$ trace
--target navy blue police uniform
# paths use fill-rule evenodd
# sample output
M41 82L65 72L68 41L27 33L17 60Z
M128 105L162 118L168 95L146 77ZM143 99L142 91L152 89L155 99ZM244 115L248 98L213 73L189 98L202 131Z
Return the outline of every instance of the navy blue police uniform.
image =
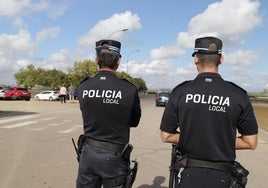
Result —
M84 135L86 138L85 143L83 147L79 164L79 169L77 181L77 188L99 188L103 185L106 187L124 188L125 179L129 168L129 160L123 159L120 153L129 141L130 133L130 127L136 127L140 120L141 114L140 101L136 87L131 83L125 80L119 79L113 72L107 71L100 71L93 77L85 80L78 86L78 96L83 119ZM114 41L109 40L111 49L116 51L121 48ZM95 44L99 47L99 41Z
M187 155L189 159L194 159L203 161L231 163L235 160L236 156L235 149L235 144L237 131L243 135L250 135L257 134L258 130L255 115L254 117L253 109L246 91L234 84L226 81L217 73L204 72L197 75L194 80L184 82L173 89L170 98L163 115L160 127L161 130L168 133L175 134L178 130L180 133L178 147L181 153ZM230 187L231 178L231 174L225 171L216 169L196 167L194 164L193 166L186 166L180 174L179 187L203 188L209 183L210 187ZM202 50L207 50L203 48L199 48L195 51Z

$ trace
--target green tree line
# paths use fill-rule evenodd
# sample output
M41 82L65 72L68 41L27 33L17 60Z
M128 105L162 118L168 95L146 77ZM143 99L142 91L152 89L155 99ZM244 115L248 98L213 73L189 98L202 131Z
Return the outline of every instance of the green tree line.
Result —
M45 88L54 89L58 89L63 83L66 87L71 84L76 88L85 78L89 77L93 77L98 72L98 68L95 62L89 60L85 60L81 62L74 62L73 67L67 69L67 73L60 70L55 69L51 69L37 68L33 65L29 65L25 68L21 68L14 76L18 85L22 85L25 87L30 89L35 86L40 86ZM139 91L147 90L146 84L144 80L140 78L135 78L124 72L116 72L116 74L119 78L128 80L136 86Z

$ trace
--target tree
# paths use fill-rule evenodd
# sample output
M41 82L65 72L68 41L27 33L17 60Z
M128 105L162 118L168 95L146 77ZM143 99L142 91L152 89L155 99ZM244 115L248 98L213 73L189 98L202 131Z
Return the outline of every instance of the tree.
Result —
M68 68L67 74L60 70L54 69L51 70L42 68L38 68L36 69L34 65L29 65L24 69L20 69L14 76L16 80L18 85L23 85L31 89L33 86L38 85L48 88L57 89L63 84L67 86L71 84L76 88L85 78L95 76L98 71L98 66L93 61L85 60L81 62L75 62L72 68ZM135 85L139 91L147 90L146 84L144 80L140 78L134 78L125 72L116 72L116 74L119 78L127 80Z
M72 83L73 86L76 87L82 82L85 78L94 76L98 72L98 68L95 62L89 60L85 60L81 62L75 62L73 68L69 68L68 71L68 84Z
M52 88L55 89L62 85L62 84L67 82L67 75L63 72L59 70L54 69L50 70L48 70L41 68L35 69L34 65L28 65L27 68L23 69L23 68L18 71L14 76L17 82L17 85L25 85L23 86L30 89L36 85L40 85L48 88Z
M37 76L36 71L34 65L30 64L32 65L28 65L26 69L21 68L19 72L14 75L15 78L17 82L17 85L21 85L23 84L25 88L30 88L30 89L37 84L36 82L36 78Z
M116 74L119 78L128 80L128 81L132 83L137 87L138 91L143 91L147 90L147 87L144 80L140 78L134 78L130 76L130 75L125 72L116 72Z

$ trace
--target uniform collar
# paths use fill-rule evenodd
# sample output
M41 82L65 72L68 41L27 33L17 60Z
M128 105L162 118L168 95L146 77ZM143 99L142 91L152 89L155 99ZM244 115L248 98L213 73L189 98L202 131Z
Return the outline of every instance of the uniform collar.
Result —
M206 77L215 78L222 78L220 74L216 73L208 72L202 72L204 73L199 73L197 76L197 78L202 78Z
M100 71L96 74L99 75L114 75L116 74L110 71L103 70L101 71Z

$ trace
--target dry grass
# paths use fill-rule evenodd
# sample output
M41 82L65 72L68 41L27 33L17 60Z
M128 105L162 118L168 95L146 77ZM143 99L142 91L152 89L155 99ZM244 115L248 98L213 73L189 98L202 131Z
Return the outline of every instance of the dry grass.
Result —
M268 131L268 104L255 104L253 103L254 112L258 123L259 128L261 128L267 131Z

